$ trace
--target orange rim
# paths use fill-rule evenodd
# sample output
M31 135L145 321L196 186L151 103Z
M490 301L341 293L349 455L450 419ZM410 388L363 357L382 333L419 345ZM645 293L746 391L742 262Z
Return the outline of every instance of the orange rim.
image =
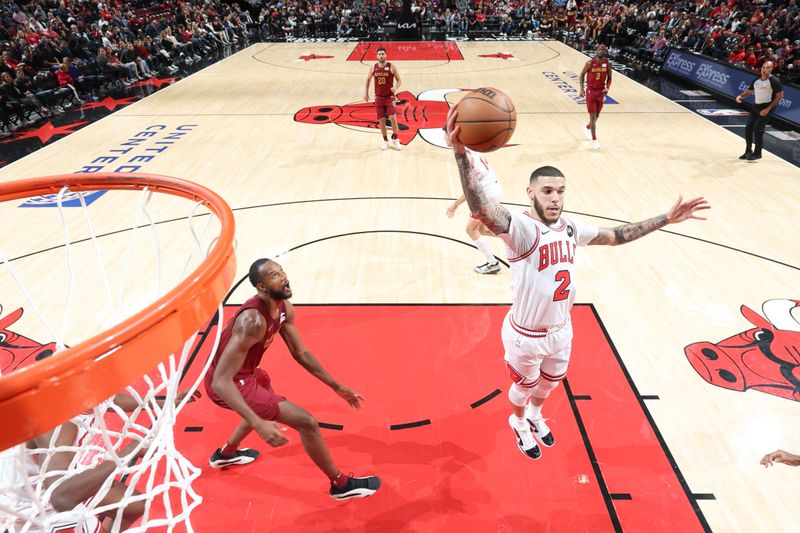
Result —
M0 377L0 417L4 430L0 436L0 450L28 440L45 432L109 398L151 370L208 322L232 284L236 268L233 245L235 225L232 211L222 197L201 185L177 178L147 174L98 173L94 174L67 174L0 183L0 202L48 194L57 194L65 185L73 192L100 190L140 190L147 187L156 192L178 196L204 204L221 221L221 232L205 260L176 287L157 301L119 324L51 357Z

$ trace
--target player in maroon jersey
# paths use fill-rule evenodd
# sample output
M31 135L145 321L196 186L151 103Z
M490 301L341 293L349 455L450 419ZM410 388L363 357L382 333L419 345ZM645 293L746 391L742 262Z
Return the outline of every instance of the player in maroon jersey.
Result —
M398 127L394 103L395 95L401 84L401 80L396 66L386 61L386 49L382 47L377 49L377 62L370 70L366 82L364 99L369 102L369 93L370 81L374 79L375 101L375 107L383 139L380 149L384 150L390 146L387 135L386 122L387 117L391 120L392 128L392 136L391 147L397 150L402 150L398 137Z
M243 418L224 446L214 452L210 459L210 465L215 468L250 463L260 455L255 449L237 449L242 440L254 429L265 442L276 448L288 442L277 422L298 430L305 451L331 481L330 496L339 500L356 497L365 497L374 494L380 486L380 479L374 476L359 478L343 475L334 462L320 432L316 419L306 411L273 391L268 373L258 367L262 357L278 332L286 344L294 359L310 373L330 387L354 408L360 408L363 398L355 391L338 383L306 348L294 325L294 307L288 300L292 295L289 280L279 264L268 259L259 259L250 266L249 280L259 293L245 302L225 326L221 335L219 348L205 379L206 390L211 400L219 406L236 411Z
M584 131L587 138L592 140L594 150L600 147L596 134L596 123L603 106L605 97L611 85L612 77L612 71L610 61L606 56L606 45L600 43L596 48L596 56L585 63L580 76L580 97L586 97L586 103L590 119ZM588 73L585 92L584 83L587 78Z

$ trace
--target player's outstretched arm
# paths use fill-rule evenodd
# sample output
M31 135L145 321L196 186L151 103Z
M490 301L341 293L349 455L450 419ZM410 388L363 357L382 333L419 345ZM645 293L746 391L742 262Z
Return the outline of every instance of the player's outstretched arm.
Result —
M448 140L454 151L465 198L472 214L496 235L509 232L511 215L507 209L499 204L491 203L478 183L477 177L473 171L473 167L464 146L459 139L460 127L456 125L457 113L453 107L448 114L447 130Z
M772 465L776 462L786 464L792 466L800 466L800 456L781 450L776 450L776 451L765 455L760 462L763 466L768 467Z
M287 346L294 359L311 374L331 388L354 408L360 408L363 397L353 390L338 383L324 368L310 351L306 349L294 322L295 317L294 308L291 303L286 302L286 320L280 330L280 334Z
M588 244L593 245L619 245L634 241L669 224L679 223L689 219L707 220L695 214L699 211L709 209L711 205L701 196L684 202L681 196L676 202L667 213L640 222L625 224L612 228L600 228L597 236Z
M122 393L117 393L113 398L113 403L125 412L131 413L140 406L139 402L130 394L124 392ZM182 390L177 392L175 402L176 407L188 394L189 390ZM187 402L190 403L201 397L201 392L196 389ZM164 404L164 397L157 397L156 401L162 408Z

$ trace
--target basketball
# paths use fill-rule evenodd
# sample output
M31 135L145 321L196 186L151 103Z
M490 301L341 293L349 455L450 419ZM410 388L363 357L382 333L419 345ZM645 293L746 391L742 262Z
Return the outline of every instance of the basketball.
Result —
M480 88L467 94L455 107L458 113L456 124L461 128L459 138L467 147L478 152L492 152L504 146L510 139L515 131L516 121L516 112L513 102L506 94L496 88Z

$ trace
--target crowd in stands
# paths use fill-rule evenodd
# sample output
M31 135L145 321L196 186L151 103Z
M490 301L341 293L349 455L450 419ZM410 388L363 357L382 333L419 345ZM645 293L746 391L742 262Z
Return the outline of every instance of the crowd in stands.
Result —
M431 38L520 37L570 37L582 46L589 47L599 42L607 44L613 52L633 50L634 62L661 60L671 47L680 47L756 70L767 60L775 62L775 73L787 81L797 81L800 76L800 26L797 0L685 0L676 2L652 1L569 0L558 2L551 0L413 0L412 14L419 27L427 29ZM349 2L338 0L273 0L262 4L259 20L262 39L288 41L299 38L383 38L383 27L399 21L402 1L398 0L354 0Z
M800 80L800 10L796 0L753 1L733 0L685 0L681 2L617 2L585 1L575 9L575 0L570 0L565 8L565 20L568 30L576 32L584 42L602 42L617 50L634 50L638 60L662 59L671 47L686 49L757 71L765 61L772 61L775 66L774 74L788 82Z
M149 0L118 1L74 0L35 0L29 3L18 0L0 0L0 135L7 135L12 130L63 112L65 108L91 100L98 100L102 94L122 89L154 75L170 75L194 63L213 56L240 42L244 43L257 28L247 9L217 0L183 0L174 4Z
M385 39L385 27L399 22L403 0L247 0L247 5L216 0L131 0L127 2L87 0L0 0L0 119L5 130L27 123L34 114L43 117L59 112L65 105L97 97L104 87L125 86L154 74L166 75L254 36L267 41L290 41L301 38ZM661 61L671 47L679 47L756 70L767 60L775 62L775 74L788 83L800 80L800 15L796 0L683 0L679 2L586 0L413 0L411 11L416 22L429 38L513 38L560 37L586 49L600 42L608 45L613 55L625 51L635 63Z

